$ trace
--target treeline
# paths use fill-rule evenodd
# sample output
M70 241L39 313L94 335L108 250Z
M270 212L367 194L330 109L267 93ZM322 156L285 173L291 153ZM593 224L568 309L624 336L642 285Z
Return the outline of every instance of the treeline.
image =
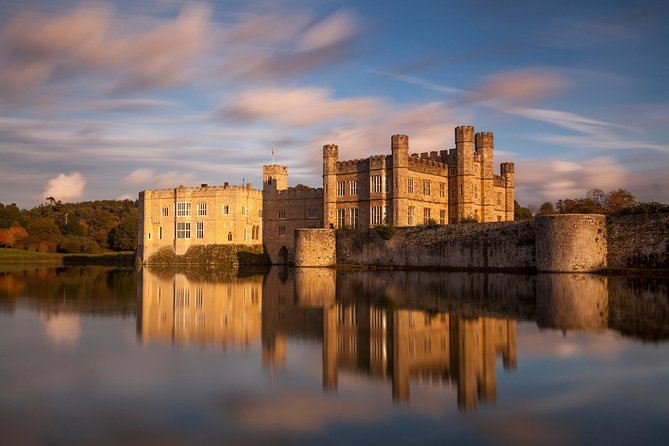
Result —
M130 200L104 200L75 203L62 203L50 197L45 203L28 210L21 210L14 204L5 205L0 202L0 246L44 252L81 253L93 254L111 251L135 251L137 246L138 210L138 202Z
M590 189L583 198L569 198L557 200L555 205L551 202L544 202L534 214L531 209L515 204L515 220L522 220L531 219L535 215L562 214L603 214L607 215L638 214L669 213L669 205L657 202L639 202L633 194L623 188L606 193L600 189Z

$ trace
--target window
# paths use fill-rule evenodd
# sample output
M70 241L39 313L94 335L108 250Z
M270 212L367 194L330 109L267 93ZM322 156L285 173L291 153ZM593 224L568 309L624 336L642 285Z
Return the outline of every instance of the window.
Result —
M348 211L350 211L350 217L351 227L354 229L358 227L358 219L359 217L358 208L352 208Z
M245 216L248 215L248 207L246 207L242 206L241 209L241 215Z
M444 198L446 195L446 188L444 183L440 183L439 186L439 193L441 198Z
M259 238L259 232L260 228L258 225L254 225L252 228L252 240L258 240Z
M268 176L267 179L267 183L268 185L272 185L272 176Z
M439 224L444 225L446 222L446 210L442 210L444 209L440 210L440 217Z
M371 176L371 192L374 193L378 193L382 192L382 176L380 175L375 175Z
M243 240L246 241L247 241L248 238L247 229L245 226L243 233Z
M431 195L431 182L426 180L424 181L423 182L423 191L424 195Z
M228 241L232 241L233 240L233 236L232 232L229 232L228 235Z
M346 209L337 209L337 227L342 229L345 225L345 223Z
M178 222L176 225L176 229L177 239L189 239L191 238L190 229L190 222Z
M318 217L316 209L307 209L307 218L316 218Z
M258 217L261 218L263 217L263 211L264 210L260 209L258 211Z
M407 192L410 193L414 193L414 180L413 178L409 178L408 180L407 178Z
M371 224L374 225L378 225L382 224L382 220L383 216L382 211L382 207L380 206L372 206L371 209Z
M500 205L502 204L502 195L499 191L497 194L497 204Z
M225 215L229 215L230 213L230 209L229 205L225 204L223 204L222 207L222 214Z
M456 169L453 167L452 166L449 170L449 175L453 176L456 175Z
M385 176L385 192L388 193L390 192L391 186L391 177L387 176Z
M162 216L164 217L168 217L169 215L169 208L167 207L163 207L162 210Z
M206 216L207 214L207 203L205 202L201 202L197 204L197 215L200 216Z
M161 225L159 228L159 239L162 239L163 237L163 229Z
M151 234L149 231L148 236L148 240L151 240Z
M345 183L344 181L340 181L338 182L337 183L337 196L344 196L345 194Z
M407 224L411 226L412 225L414 225L414 209L416 209L412 206L411 205L408 209L407 220L408 218Z
M387 206L383 206L383 224L388 224L387 211Z
M463 185L460 185L460 194L462 197L463 193Z
M191 203L189 202L177 202L176 207L176 216L181 217L186 216L190 216L191 214Z
M286 230L285 226L279 226L278 228L278 232L280 236L285 236L286 234Z
M430 222L430 217L431 219L430 213L431 215L431 209L429 208L424 208L424 219L423 223L424 225L428 225Z
M196 238L201 239L204 237L204 222L196 222Z
M357 180L350 180L349 183L349 193L352 195L357 195L358 193L358 184Z
M284 219L286 218L286 214L285 210L283 211L278 211L278 218L280 219Z
M478 197L478 190L476 185L474 185L473 188L473 197L476 198Z

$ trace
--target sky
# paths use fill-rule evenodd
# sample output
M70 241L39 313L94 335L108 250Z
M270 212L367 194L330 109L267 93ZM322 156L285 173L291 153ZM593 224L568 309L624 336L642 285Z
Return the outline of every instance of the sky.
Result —
M275 163L289 166L289 184L322 185L322 145L338 143L340 160L389 153L391 134L409 134L410 152L452 149L454 126L467 125L494 133L496 174L502 161L516 162L516 198L523 206L583 196L590 188L630 190L639 200L669 202L669 6L666 1L515 1L353 1L341 0L191 1L161 0L137 1L0 0L0 202L31 208L50 196L64 202L137 197L139 190L227 183L261 185L261 165L272 163L272 145L276 148Z

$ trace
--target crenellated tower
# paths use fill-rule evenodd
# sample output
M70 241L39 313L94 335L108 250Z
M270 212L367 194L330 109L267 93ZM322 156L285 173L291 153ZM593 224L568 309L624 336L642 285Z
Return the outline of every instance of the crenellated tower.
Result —
M323 222L325 228L336 227L337 220L337 200L336 193L337 177L336 173L338 156L338 146L335 144L323 145L323 178L324 200L324 207Z
M485 222L496 221L493 206L494 195L493 190L494 175L493 168L494 136L492 132L480 132L475 134L475 151L478 156L480 173L479 171L480 181L477 181L477 191L473 194L474 210L478 212L480 222Z
M392 195L392 217L388 224L401 225L406 224L407 220L407 188L408 168L409 146L409 139L407 135L402 135L398 134L391 137L392 169L393 186Z
M505 193L505 213L506 221L514 221L514 210L515 190L514 181L515 183L514 172L514 163L509 162L500 164L501 176L503 180Z
M456 126L455 131L456 156L455 159L455 174L452 182L448 185L453 187L453 195L450 200L449 218L453 222L459 222L465 218L474 216L473 201L472 202L474 180L475 176L474 165L474 148L475 142L473 126Z
M263 165L263 190L286 190L288 187L288 172L287 167L274 164L269 165Z

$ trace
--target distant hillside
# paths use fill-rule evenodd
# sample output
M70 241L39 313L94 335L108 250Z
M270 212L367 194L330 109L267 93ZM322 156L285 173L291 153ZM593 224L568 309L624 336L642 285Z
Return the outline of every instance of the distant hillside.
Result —
M14 204L5 205L0 202L0 246L42 252L85 253L98 253L110 251L135 251L137 246L138 214L138 202L130 200L104 200L75 203L65 203L49 198L47 202L28 210L21 210Z

